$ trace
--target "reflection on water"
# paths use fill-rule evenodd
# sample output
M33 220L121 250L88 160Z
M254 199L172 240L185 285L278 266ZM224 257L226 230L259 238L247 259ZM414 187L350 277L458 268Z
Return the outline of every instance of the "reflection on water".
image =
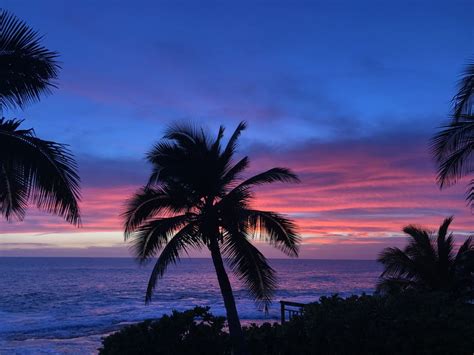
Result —
M156 317L173 309L184 310L196 305L210 306L214 314L224 315L224 310L212 264L209 259L185 259L178 265L170 268L164 279L159 281L153 303L148 306L144 306L144 293L152 265L140 268L133 259L119 258L0 258L0 353L16 349L17 353L32 353L47 348L54 352L81 350L94 351L100 343L100 336L115 330L128 323ZM271 260L272 265L278 273L279 286L274 300L286 299L301 302L311 302L323 295L338 293L342 295L371 293L381 268L373 261L285 260ZM245 320L278 320L279 310L277 302L271 307L267 316L257 308L237 280L233 279L234 289L240 315Z

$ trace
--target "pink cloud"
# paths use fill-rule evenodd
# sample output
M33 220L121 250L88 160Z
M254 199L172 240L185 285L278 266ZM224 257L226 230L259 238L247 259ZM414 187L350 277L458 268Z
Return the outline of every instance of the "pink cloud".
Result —
M288 166L300 175L303 183L296 185L275 184L258 190L254 207L288 214L294 218L304 238L303 256L336 256L358 253L364 245L371 251L362 254L374 256L374 251L400 240L402 226L413 223L436 229L446 216L456 215L452 230L463 234L470 233L471 214L464 201L464 188L462 184L440 192L435 183L435 170L431 163L427 147L416 141L410 144L387 140L385 144L375 141L361 141L348 144L308 144L298 149L273 153L262 149L255 153L252 167L261 170L273 166ZM125 201L138 186L115 183L114 187L84 186L82 207L83 215L83 231L121 231L120 215ZM74 228L66 225L59 218L47 216L32 209L23 223L4 224L2 229L6 232L73 232Z

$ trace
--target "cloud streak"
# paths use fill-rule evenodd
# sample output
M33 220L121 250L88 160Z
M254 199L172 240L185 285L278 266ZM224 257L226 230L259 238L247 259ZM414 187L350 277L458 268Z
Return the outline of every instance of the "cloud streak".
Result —
M254 159L250 169L252 173L275 166L288 166L300 175L302 183L295 185L274 184L258 190L254 207L284 213L295 219L304 238L303 256L333 257L339 255L355 255L365 246L368 251L361 254L374 256L383 246L402 243L401 228L408 224L419 224L435 229L445 217L452 215L456 216L453 227L458 233L466 234L470 232L470 212L465 205L462 185L440 192L435 183L435 171L429 155L426 137L405 137L402 141L395 135L370 139L334 143L309 142L291 150L276 150L272 147L260 146L249 147L246 152ZM32 210L24 223L7 224L3 229L3 233L32 233L117 232L117 243L121 242L121 222L120 217L125 201L145 179L148 169L142 162L104 160L94 161L90 158L88 163L83 165L85 179L84 196L82 205L84 226L79 230L67 226L58 219Z

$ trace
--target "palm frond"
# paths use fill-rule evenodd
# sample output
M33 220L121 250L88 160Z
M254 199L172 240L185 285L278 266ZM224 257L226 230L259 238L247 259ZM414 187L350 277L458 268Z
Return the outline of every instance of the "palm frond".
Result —
M177 160L183 158L183 152L174 144L170 142L164 141L160 141L153 146L151 150L147 153L146 157L147 161L153 165L153 171L148 181L148 185L158 184L162 179L160 178L160 174L164 167Z
M67 221L76 225L80 225L80 214L78 202L80 198L79 177L77 173L77 165L71 153L65 145L37 138L32 130L12 130L12 127L18 127L17 123L0 119L0 161L4 165L15 167L15 172L21 171L23 175L23 182L28 193L28 198L32 200L39 208L62 217ZM12 209L11 213L23 214L21 206L16 212Z
M219 130L216 138L214 142L211 147L211 151L214 155L218 156L220 154L221 148L221 141L224 135L225 130L224 126L220 125Z
M455 217L451 216L447 218L445 218L445 219L441 225L438 230L438 241L443 241L445 240L447 235L448 235L448 231L449 227Z
M228 231L228 234L224 237L223 252L224 256L228 259L228 263L233 271L244 284L251 295L258 304L262 303L266 307L271 303L272 297L276 288L277 284L274 270L268 263L263 254L247 240L245 234L237 231Z
M410 258L413 263L413 270L417 273L413 274L418 278L419 285L424 284L424 288L435 288L437 284L441 281L439 270L439 261L436 249L430 235L427 231L420 229L418 234L412 233L410 236L415 239L410 240L404 251Z
M458 92L453 99L453 110L454 118L457 119L464 114L472 114L472 107L473 103L471 100L474 93L474 62L470 62L467 66L465 70L459 83L459 87Z
M196 157L197 151L193 149L183 149L175 144L171 144L168 142L159 142L148 154L148 159L153 165L153 171L149 179L148 185L158 185L163 183L180 182L185 184L189 181L193 181L190 175L193 171L196 172L200 164L204 163L202 158Z
M0 77L2 78L0 82L0 105L7 107L18 107L22 108L29 103L39 101L41 95L49 93L52 88L56 87L54 80L57 78L60 67L57 61L58 53L49 50L41 45L41 37L25 23L7 11L0 9Z
M473 236L469 236L461 246L458 251L458 254L461 254L465 252L474 251L474 241Z
M227 165L231 158L234 154L237 146L237 143L238 139L243 131L247 128L247 125L245 121L241 121L230 138L224 150L221 155L221 162L223 165Z
M394 277L398 278L407 277L411 277L415 275L416 271L414 267L414 263L406 253L400 249L396 247L388 247L383 250L378 256L377 261L384 265L384 271L382 272L381 277Z
M12 220L12 219L23 220L28 204L28 184L24 178L24 171L21 165L15 164L15 162L9 161L0 162L0 214L4 216L8 222Z
M417 256L429 259L429 261L434 261L436 258L436 250L434 249L430 235L428 231L422 228L415 225L409 225L403 228L403 232L409 235L412 239L407 247L405 251L409 254L415 254L412 256Z
M143 223L143 222L160 214L170 214L183 212L184 206L166 192L163 188L143 187L137 191L133 197L126 202L126 209L122 216L124 219L125 239Z
M224 221L228 221L229 223L240 222L240 220L236 219L236 216L241 216L244 210L248 209L250 202L254 195L250 189L233 189L230 193L226 194L216 205L217 210L220 211L220 215Z
M450 121L447 125L443 126L441 131L434 136L431 140L431 150L438 163L444 161L451 151L456 150L464 145L472 139L472 133L474 129L474 117L470 115L461 115L458 121Z
M184 192L189 196L192 201L196 201L207 195L219 195L220 182L224 169L218 161L219 157L218 153L213 151L211 140L202 129L199 133L194 127L178 126L171 129L164 138L172 141L168 142L162 142L156 145L148 155L148 159L153 165L153 172L149 180L149 185L158 184L172 184L179 185Z
M278 181L281 182L299 182L298 177L288 169L282 168L274 168L262 173L254 176L246 180L235 187L225 196L223 198L221 202L222 205L229 205L231 201L248 201L253 195L250 189L254 186ZM241 205L242 207L245 205Z
M437 243L437 249L439 262L441 265L441 269L447 269L449 265L453 260L452 250L453 250L454 243L452 234L448 235L448 228L454 218L452 216L445 219L440 227L438 232Z
M471 62L467 67L459 83L459 87L458 92L453 99L453 120L437 134L432 140L432 151L438 163L438 172L437 181L441 188L454 184L462 177L473 172L472 154L474 149L474 75L474 62ZM467 199L470 204L474 206L474 195L471 190L467 195Z
M262 173L256 175L244 181L235 188L238 189L265 184L276 182L289 182L296 183L300 182L299 178L291 170L286 168L277 167L268 170Z
M471 157L474 150L474 137L471 137L461 145L461 144L455 149L451 150L449 154L439 164L437 180L441 188L447 185L451 185L457 182L458 179L472 172L473 168L473 163Z
M454 263L458 266L459 266L469 260L470 265L474 268L474 244L474 240L472 236L469 236L461 246L458 251L456 255ZM474 272L473 268L470 272Z
M471 179L469 183L465 194L466 196L467 203L471 208L472 210L474 207L474 179Z
M151 257L155 255L157 251L161 250L168 240L172 238L175 233L187 224L190 223L190 217L187 215L180 215L171 217L155 219L141 225L134 232L129 235L129 238L133 240L132 245L133 253L142 263L146 261Z
M238 178L239 174L240 174L247 168L249 164L249 160L248 157L244 157L238 162L225 172L224 176L222 178L222 185L226 186L231 183L236 179Z
M175 142L179 147L186 149L202 146L204 148L210 149L209 139L202 129L198 129L195 125L185 122L181 122L169 126L165 133L164 138Z
M170 264L176 264L180 259L180 255L187 252L189 248L201 248L202 246L199 236L196 235L197 230L194 224L188 224L175 234L164 247L160 255L155 264L150 277L147 288L145 302L147 303L151 302L154 289L155 289L157 280L163 276Z
M256 233L257 237L267 241L272 245L284 252L287 256L297 257L301 240L300 236L297 232L295 223L289 219L275 212L254 210L244 210L243 214L250 229Z

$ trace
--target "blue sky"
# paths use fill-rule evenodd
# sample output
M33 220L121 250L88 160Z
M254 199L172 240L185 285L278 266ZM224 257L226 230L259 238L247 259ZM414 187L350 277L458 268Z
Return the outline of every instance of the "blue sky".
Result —
M61 138L72 145L76 151L109 157L138 156L159 136L165 124L177 119L192 119L214 127L222 122L235 123L243 119L250 121L254 128L247 136L249 140L293 143L308 139L344 139L348 136L364 136L408 127L428 131L439 125L447 112L457 77L472 52L474 41L472 26L474 5L471 1L417 2L360 1L310 2L216 2L205 4L201 2L163 2L157 1L105 2L4 1L4 6L44 34L47 46L60 52L63 69L57 90L54 95L31 107L23 115L44 135ZM258 128L267 128L272 137L261 137Z

